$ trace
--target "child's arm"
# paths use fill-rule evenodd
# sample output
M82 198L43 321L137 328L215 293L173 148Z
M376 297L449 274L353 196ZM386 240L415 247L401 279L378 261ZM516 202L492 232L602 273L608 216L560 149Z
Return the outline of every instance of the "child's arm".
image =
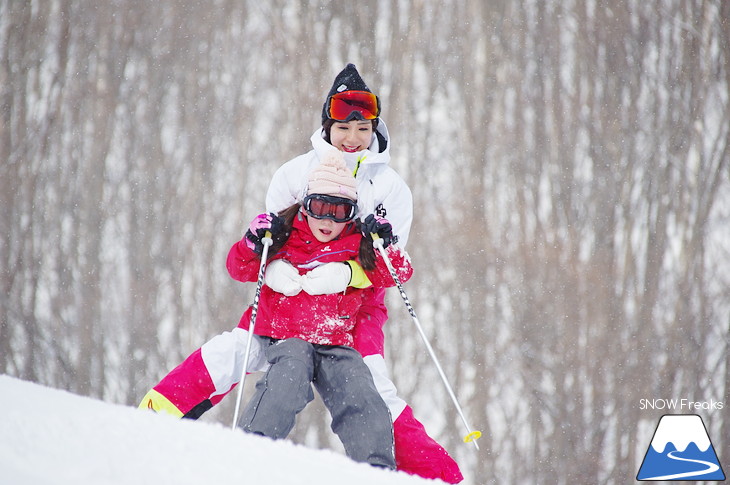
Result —
M259 265L260 267L260 255L249 248L247 244L247 238L244 236L241 240L233 244L228 254L226 266L230 276L237 281L246 282L252 282L257 280Z
M405 283L412 277L413 270L408 253L403 249L397 245L391 244L385 250L387 256L400 282ZM375 270L365 272L368 278L375 287L390 287L395 286L394 280L379 250L376 250L376 266Z

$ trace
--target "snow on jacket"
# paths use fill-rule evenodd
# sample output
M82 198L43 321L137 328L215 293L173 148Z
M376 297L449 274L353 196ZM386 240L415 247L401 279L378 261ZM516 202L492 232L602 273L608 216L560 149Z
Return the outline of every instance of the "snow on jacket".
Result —
M400 246L405 249L408 238L413 215L413 204L411 191L399 174L389 166L390 158L390 141L386 124L380 119L368 149L355 153L344 153L345 161L349 169L354 171L357 167L356 177L358 194L358 217L363 218L372 213L387 218L392 225ZM291 160L280 167L273 176L266 197L266 211L276 213L302 200L306 194L307 179L311 170L318 165L327 151L336 149L323 138L323 132L320 127L311 136L312 150Z
M363 303L363 298L367 290L348 287L345 292L325 295L310 295L303 291L293 296L285 296L264 285L261 291L255 327L255 334L280 339L296 337L315 344L353 346L352 330L356 322L356 315ZM325 243L319 242L312 233L305 218L299 213L294 220L291 234L282 248L272 259L286 259L303 274L321 264L358 259L360 241L362 236L352 223L348 224L342 234L335 240ZM242 240L233 245L228 255L227 266L229 273L234 279L245 282L257 281L260 259ZM407 254L398 245L390 245L386 251L401 282L407 281L413 273ZM393 286L394 282L381 255L376 252L376 269L365 272L375 288ZM251 309L249 306L239 323L240 328L249 328Z

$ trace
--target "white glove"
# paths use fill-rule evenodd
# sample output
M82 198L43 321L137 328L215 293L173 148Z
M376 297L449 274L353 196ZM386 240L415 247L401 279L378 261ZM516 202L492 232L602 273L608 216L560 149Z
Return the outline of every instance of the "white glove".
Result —
M268 264L265 273L264 281L271 289L287 296L293 296L299 293L302 289L302 278L297 269L292 266L289 262L282 259L277 259Z
M344 292L349 284L351 279L351 270L348 264L340 262L332 262L321 265L305 274L302 278L301 288L310 295L318 295Z

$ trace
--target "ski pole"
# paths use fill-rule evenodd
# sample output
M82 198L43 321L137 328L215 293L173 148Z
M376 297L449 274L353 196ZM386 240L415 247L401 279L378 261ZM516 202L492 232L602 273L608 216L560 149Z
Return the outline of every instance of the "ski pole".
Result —
M254 331L255 323L257 312L261 289L263 285L266 262L269 248L273 242L270 231L266 231L264 236L261 240L263 244L263 249L261 257L261 261L258 273L257 285L253 302L248 334L247 344L246 346L242 371L238 386L239 386L233 420L232 426L232 430L236 429L247 369L249 361L249 357Z
M407 308L408 311L433 361L448 392L467 431L463 439L465 443L473 442L477 450L480 450L476 440L481 437L481 431L474 430L470 427L444 372L436 356L434 351L427 338L412 306L385 250L382 238L377 233L370 233L373 240L373 246L379 250Z

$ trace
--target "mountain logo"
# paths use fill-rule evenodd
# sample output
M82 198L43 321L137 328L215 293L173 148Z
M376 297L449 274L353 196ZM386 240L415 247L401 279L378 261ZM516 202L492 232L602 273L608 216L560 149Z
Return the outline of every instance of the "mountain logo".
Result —
M636 478L639 481L668 481L677 480L698 481L722 481L726 478L701 417L697 415L673 415L669 414L661 417Z

